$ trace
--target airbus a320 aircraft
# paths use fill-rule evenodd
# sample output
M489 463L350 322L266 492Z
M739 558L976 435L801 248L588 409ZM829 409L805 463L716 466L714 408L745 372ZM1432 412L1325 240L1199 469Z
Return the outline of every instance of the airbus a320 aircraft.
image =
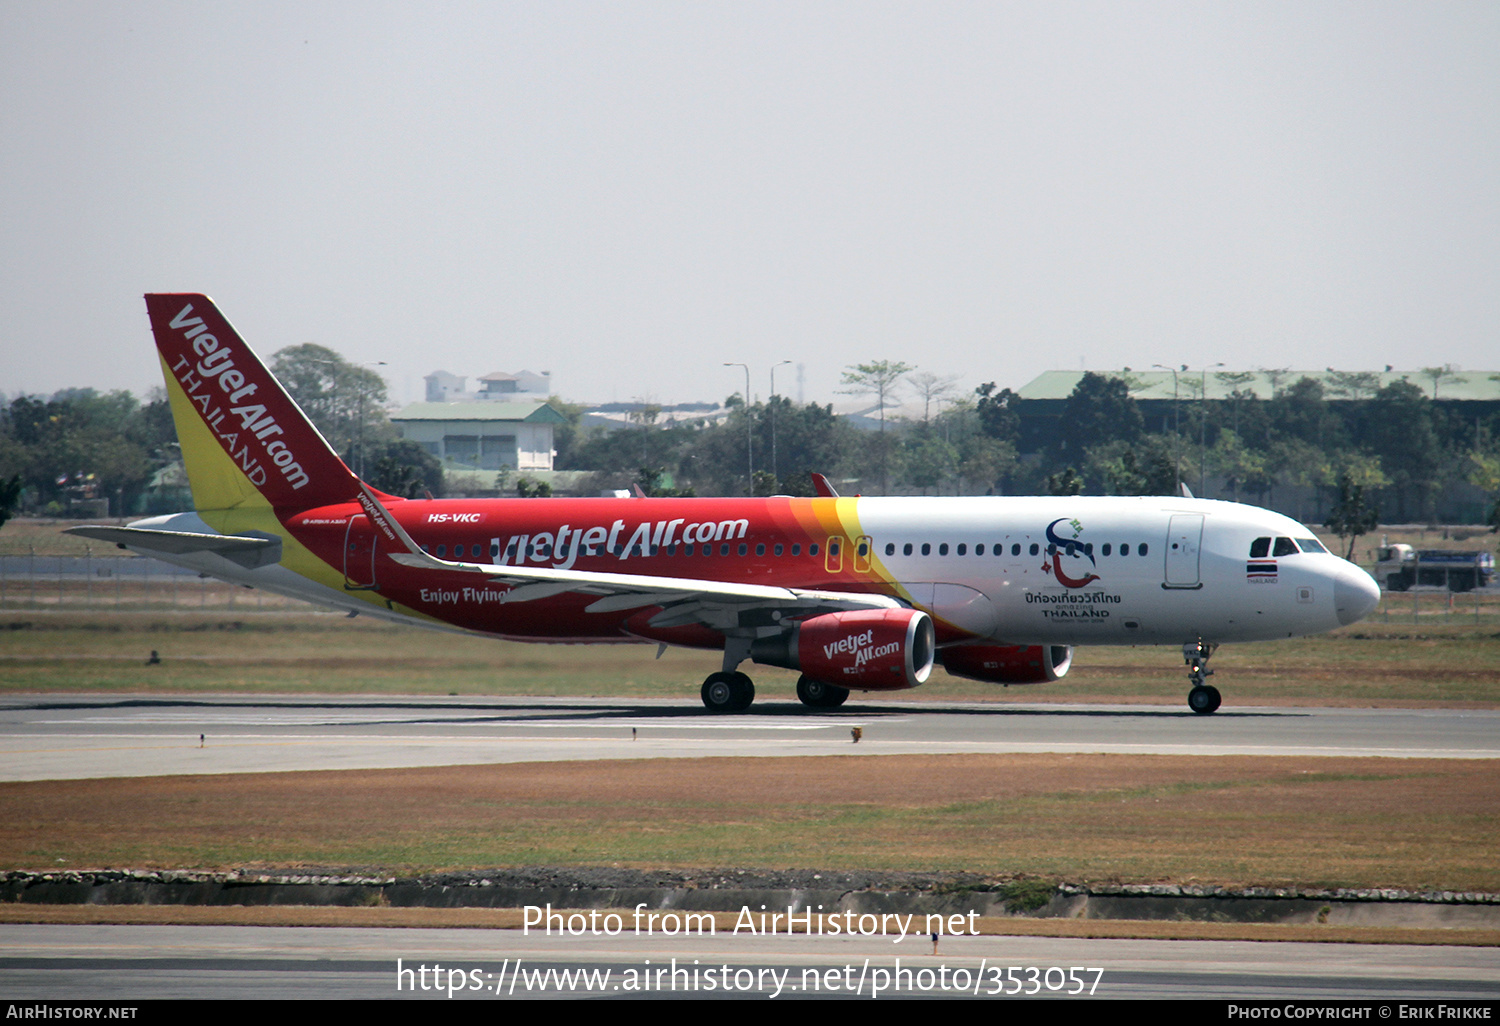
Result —
M402 622L535 642L650 642L723 651L722 666L702 683L702 701L711 712L742 712L754 699L753 682L738 669L746 660L800 671L797 697L810 708L837 708L852 690L887 691L920 686L938 661L954 675L1005 685L1049 682L1066 674L1077 645L1180 644L1189 670L1188 705L1196 713L1213 713L1221 703L1206 664L1217 645L1318 633L1360 620L1378 604L1379 589L1369 574L1325 550L1300 523L1242 504L1181 498L838 497L820 478L820 497L704 498L405 499L375 491L351 472L208 298L193 293L145 296L196 510L142 520L128 527L79 527L73 531L232 582Z

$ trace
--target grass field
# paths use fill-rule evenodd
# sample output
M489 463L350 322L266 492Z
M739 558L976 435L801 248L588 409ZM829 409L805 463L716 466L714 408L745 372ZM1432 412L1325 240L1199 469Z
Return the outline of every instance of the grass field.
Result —
M673 648L657 661L654 646L527 645L399 626L309 610L245 611L16 611L0 613L0 692L51 691L333 693L666 697L694 701L703 677L719 665L715 654ZM1231 705L1284 703L1397 707L1427 705L1493 708L1500 703L1500 624L1437 616L1416 624L1376 617L1330 635L1222 648L1214 658L1215 682ZM1006 688L949 677L939 668L928 683L902 697L934 700L1179 702L1187 688L1179 654L1171 647L1101 647L1076 650L1073 671L1054 684ZM757 665L751 671L763 698L791 699L795 673ZM161 665L145 665L152 650L160 652Z
M8 868L324 868L401 874L489 866L568 866L921 869L1080 882L1161 882L1324 887L1397 887L1418 890L1500 890L1500 771L1492 761L1074 755L957 755L547 763L389 770L14 783L0 784L0 866Z

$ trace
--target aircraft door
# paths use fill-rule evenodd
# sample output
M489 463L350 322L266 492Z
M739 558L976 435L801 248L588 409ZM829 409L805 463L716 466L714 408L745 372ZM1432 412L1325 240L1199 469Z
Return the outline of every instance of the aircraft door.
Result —
M843 567L843 538L839 536L828 536L825 552L825 571L831 574L840 573Z
M366 514L358 514L349 519L344 547L344 586L346 590L375 590L377 586L375 570L375 562L377 545L375 533Z
M1171 516L1166 542L1165 567L1165 587L1191 589L1202 588L1200 575L1201 543L1204 521L1204 514L1178 514Z
M853 568L856 573L869 573L872 567L873 541L870 536L863 535L856 538L853 556Z

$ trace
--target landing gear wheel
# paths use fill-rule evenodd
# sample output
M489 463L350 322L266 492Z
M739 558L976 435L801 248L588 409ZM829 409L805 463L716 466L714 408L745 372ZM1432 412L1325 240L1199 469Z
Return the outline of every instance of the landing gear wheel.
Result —
M813 680L804 675L799 678L796 688L797 697L807 707L818 709L832 709L841 706L849 696L849 689Z
M1213 686L1202 685L1193 687L1190 691L1188 698L1189 707L1197 714L1212 714L1220 707L1221 699L1219 691Z
M704 682L701 692L702 701L709 712L720 713L742 712L749 708L754 699L754 684L747 675L737 672L717 672L709 675Z

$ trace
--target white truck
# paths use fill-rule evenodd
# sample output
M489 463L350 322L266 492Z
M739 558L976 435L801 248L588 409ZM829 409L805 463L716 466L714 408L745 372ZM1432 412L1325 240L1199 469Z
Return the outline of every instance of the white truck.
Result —
M1453 592L1464 592L1490 584L1494 576L1494 555L1488 551L1424 549L1415 551L1411 545L1389 544L1377 548L1377 564L1372 573L1384 591L1405 591L1416 585L1442 586Z

